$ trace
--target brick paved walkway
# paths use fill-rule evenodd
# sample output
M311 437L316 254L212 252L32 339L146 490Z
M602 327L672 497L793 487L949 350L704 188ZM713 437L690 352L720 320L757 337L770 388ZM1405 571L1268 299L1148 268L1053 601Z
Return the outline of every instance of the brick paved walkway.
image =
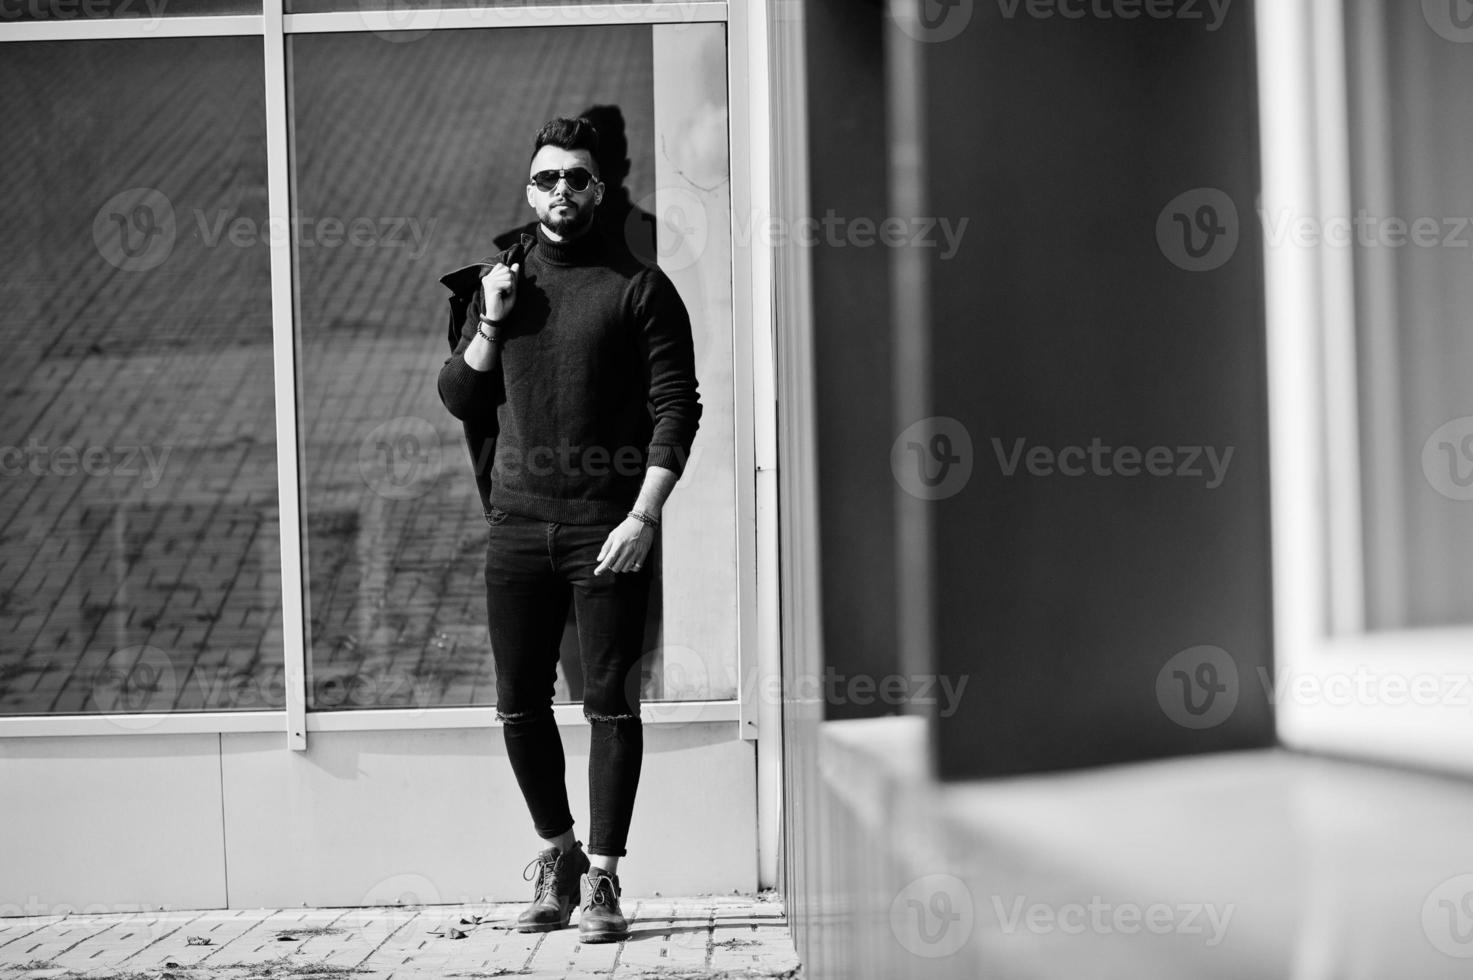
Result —
M575 925L552 933L522 934L509 927L522 904L438 906L409 909L315 909L97 914L0 919L0 980L55 977L71 980L245 980L249 978L343 978L347 980L520 976L574 980L581 978L801 978L781 901L770 893L758 896L708 896L643 900L627 905L632 936L621 944L580 945Z

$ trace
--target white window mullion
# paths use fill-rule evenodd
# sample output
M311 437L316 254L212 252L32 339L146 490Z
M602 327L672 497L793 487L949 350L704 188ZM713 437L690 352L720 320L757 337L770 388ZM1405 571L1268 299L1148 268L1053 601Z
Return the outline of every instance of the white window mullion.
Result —
M264 0L265 114L272 309L274 380L279 497L285 693L287 748L300 751L307 748L303 572L298 467L298 425L295 374L297 361L294 337L292 257L290 227L290 183L288 149L288 111L283 0Z

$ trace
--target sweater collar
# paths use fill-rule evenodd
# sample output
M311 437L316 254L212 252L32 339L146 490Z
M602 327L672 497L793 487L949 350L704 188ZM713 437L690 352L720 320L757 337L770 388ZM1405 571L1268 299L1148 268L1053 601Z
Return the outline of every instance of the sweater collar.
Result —
M592 227L581 236L571 241L554 241L548 237L540 223L536 230L536 250L542 260L554 265L587 265L602 252L598 227Z

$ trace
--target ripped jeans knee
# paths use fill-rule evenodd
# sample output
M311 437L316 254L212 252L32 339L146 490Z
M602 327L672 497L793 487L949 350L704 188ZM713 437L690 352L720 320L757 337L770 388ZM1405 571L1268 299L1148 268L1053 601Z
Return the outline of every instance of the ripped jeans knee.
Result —
M541 722L553 716L553 709L550 703L527 710L503 710L499 705L496 710L496 719L504 725L523 725Z
M598 724L608 724L617 727L625 727L631 724L638 724L641 720L638 712L608 714L597 711L585 706L583 712L584 717L591 725Z

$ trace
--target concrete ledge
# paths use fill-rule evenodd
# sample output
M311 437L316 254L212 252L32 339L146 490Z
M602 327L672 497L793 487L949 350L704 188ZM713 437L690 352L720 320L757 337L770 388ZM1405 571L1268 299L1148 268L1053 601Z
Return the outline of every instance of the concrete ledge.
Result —
M1045 977L1188 976L1196 978L1467 977L1473 958L1473 784L1437 776L1275 750L1197 756L1066 773L942 785L925 777L925 731L921 719L826 723L821 730L820 765L827 802L846 836L844 851L824 856L838 867L833 886L845 893L850 915L821 927L847 934L864 952L845 964L852 976L973 977Z

